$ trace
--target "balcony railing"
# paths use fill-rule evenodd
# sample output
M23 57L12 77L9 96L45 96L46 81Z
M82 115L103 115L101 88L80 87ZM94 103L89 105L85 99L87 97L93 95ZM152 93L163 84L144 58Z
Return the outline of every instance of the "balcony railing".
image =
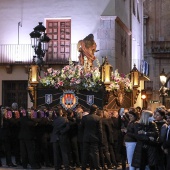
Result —
M170 41L152 41L152 44L151 49L153 54L165 54L170 53Z
M31 45L32 44L19 44L21 45L15 44L1 44L0 47L0 64L31 64L33 59L34 53L34 51ZM77 50L77 44L71 44L71 56L72 61L78 61L78 56L79 54ZM55 58L55 63L59 62L61 64L59 56L57 60ZM51 62L47 62L47 64L54 64L54 61L49 61ZM46 57L44 57L44 60L46 64ZM65 63L61 63L64 64L66 64ZM63 62L63 60L61 61ZM66 60L65 62L67 62Z

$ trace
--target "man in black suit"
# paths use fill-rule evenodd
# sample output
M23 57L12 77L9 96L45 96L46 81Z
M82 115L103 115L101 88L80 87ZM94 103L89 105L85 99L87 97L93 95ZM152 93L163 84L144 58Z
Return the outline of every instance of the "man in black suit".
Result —
M84 170L86 169L89 158L89 153L90 155L90 169L95 169L99 170L100 169L99 158L99 145L102 144L102 125L100 117L96 115L97 109L99 108L95 105L92 105L90 108L90 114L82 118L82 127L84 132L83 139L83 157L82 166L82 170Z
M20 147L21 152L22 164L23 168L26 169L29 162L29 165L30 163L32 169L39 169L41 168L36 165L35 156L35 126L38 124L32 120L32 119L28 117L28 114L26 110L22 108L20 110L21 115L20 122L20 129L19 133Z
M57 109L56 112L57 116L53 123L53 130L51 136L51 141L53 144L54 162L55 170L59 170L61 168L61 164L62 162L66 170L70 169L69 168L68 148L68 140L69 142L68 132L70 128L69 125L67 118L63 117L62 118L63 113L61 109ZM61 159L62 156L62 161ZM61 152L61 156L60 154Z

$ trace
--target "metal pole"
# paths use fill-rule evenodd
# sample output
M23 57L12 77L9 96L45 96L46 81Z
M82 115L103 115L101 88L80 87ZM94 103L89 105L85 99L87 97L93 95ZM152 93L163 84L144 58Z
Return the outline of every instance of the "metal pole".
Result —
M19 44L19 28L20 22L18 22L18 46Z
M20 22L18 22L18 46L19 44L19 27L22 27L22 23Z

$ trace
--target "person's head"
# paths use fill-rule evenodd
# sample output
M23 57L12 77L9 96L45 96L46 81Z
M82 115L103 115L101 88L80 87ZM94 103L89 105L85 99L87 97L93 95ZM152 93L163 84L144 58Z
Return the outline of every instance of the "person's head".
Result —
M158 111L162 110L166 111L166 107L164 105L160 105L162 106L157 107L154 112L156 113Z
M128 115L129 117L130 122L135 121L139 119L138 112L129 111Z
M130 113L130 111L135 112L137 111L136 108L132 107L131 106L128 110Z
M68 117L73 117L74 116L74 112L70 109L69 108L66 112Z
M41 118L41 115L40 110L37 110L37 118Z
M163 109L158 110L158 109L155 111L154 118L156 121L160 121L164 119L165 117L165 110Z
M20 118L20 114L19 111L15 111L14 115L15 113L15 119L19 119Z
M12 107L13 110L18 110L18 104L16 103L12 103L11 107Z
M76 119L82 119L83 113L84 113L84 109L81 107L79 108L77 108L75 114L76 112Z
M21 106L19 110L20 112L20 117L27 116L27 111L22 107Z
M137 106L136 109L137 112L140 113L141 113L142 108L139 106Z
M82 107L78 107L77 109L76 107L75 113L82 113L83 112L83 108Z
M166 114L166 120L168 125L170 125L170 110L168 110Z
M37 110L31 110L31 113L30 118L33 119L37 118Z
M98 109L96 113L96 115L100 116L98 117L103 117L104 115L104 111L99 109Z
M148 125L150 121L149 122L149 118L153 116L153 113L151 111L147 110L143 110L141 114L141 116L139 122L139 123L143 124Z
M88 115L89 113L89 109L84 109L83 114L82 112L82 117Z
M96 114L96 113L98 109L97 105L93 104L90 108L90 114Z
M63 112L61 108L57 108L56 110L55 108L55 112L57 116L58 117L59 117L63 115Z
M12 112L10 108L8 107L6 107L5 110L4 114L4 118L8 119L12 118Z
M106 110L104 110L103 113L103 118L109 118L109 112Z
M7 111L5 117L7 119L11 119L12 117L12 113L11 109L7 109Z

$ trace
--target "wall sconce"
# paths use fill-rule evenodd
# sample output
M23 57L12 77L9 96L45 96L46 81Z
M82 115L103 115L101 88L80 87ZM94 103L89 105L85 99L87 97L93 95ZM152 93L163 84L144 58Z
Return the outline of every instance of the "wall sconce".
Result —
M130 73L131 75L131 81L133 88L137 88L140 86L139 82L140 84L139 79L139 74L140 74L137 68L136 67L135 63L134 66Z
M103 83L104 81L104 84L109 84L111 80L111 76L113 69L113 68L108 62L107 57L105 57L103 64L101 66L101 78Z

